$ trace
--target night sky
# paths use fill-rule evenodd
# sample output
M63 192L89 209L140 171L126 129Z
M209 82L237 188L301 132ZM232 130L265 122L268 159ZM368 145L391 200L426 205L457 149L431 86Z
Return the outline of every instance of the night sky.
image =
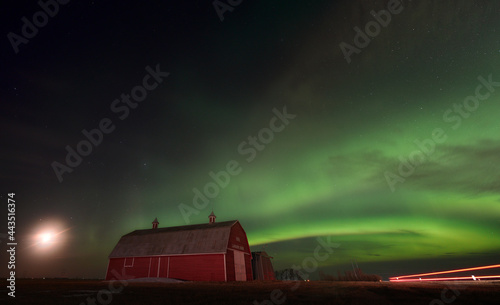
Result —
M500 4L496 1L254 1L244 0L219 16L211 1L66 1L25 43L11 44L12 37L22 38L24 16L29 22L41 8L36 1L12 1L2 9L0 108L2 250L6 241L7 193L16 192L17 275L29 277L105 277L108 255L121 236L137 229L148 229L156 216L161 227L206 223L212 209L220 221L238 219L244 228L253 251L265 249L272 256L275 269L289 268L312 256L319 238L338 243L338 248L310 275L317 278L317 270L332 274L349 268L354 259L364 272L388 276L500 263L500 71ZM38 239L43 232L59 233L46 243ZM87 156L66 159L69 151L79 150ZM6 275L7 256L3 250L1 272ZM371 11L395 11L373 17Z

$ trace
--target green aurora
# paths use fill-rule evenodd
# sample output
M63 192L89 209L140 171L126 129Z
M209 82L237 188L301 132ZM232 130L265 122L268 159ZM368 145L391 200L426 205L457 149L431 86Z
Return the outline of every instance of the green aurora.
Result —
M405 2L405 7L360 54L353 54L351 65L346 62L338 45L343 41L352 44L355 26L363 27L371 18L369 11L384 9L387 0L362 5L357 1L319 1L314 6L275 0L275 4L243 4L222 23L200 33L193 45L211 46L210 51L199 52L191 48L184 57L180 49L158 48L167 52L159 61L171 74L164 84L134 111L101 146L60 185L49 168L50 161L62 159L64 146L79 140L80 129L92 127L95 120L110 114L107 107L114 98L142 75L142 66L134 70L135 76L114 89L66 131L44 130L39 132L57 140L42 144L61 155L46 157L39 166L44 168L43 183L32 187L34 195L22 195L34 206L25 220L62 219L71 228L65 254L60 254L57 264L52 258L37 258L49 262L38 274L69 270L76 275L103 276L107 257L120 236L136 229L149 228L155 216L162 226L188 225L180 208L181 204L193 208L188 218L190 224L207 222L212 209L220 221L238 219L246 231L252 250L264 249L274 257L275 269L288 268L311 256L317 244L316 237L327 238L340 245L327 260L318 263L322 270L334 273L355 259L366 272L395 276L395 272L426 271L440 269L448 259L454 268L497 263L500 246L500 86L490 93L485 86L481 92L491 94L463 117L454 110L482 84L478 77L500 81L500 3L474 4L467 1ZM268 126L275 108L281 111L284 107L295 116L249 163L238 150L239 145ZM208 172L220 172L234 159L242 170L201 210L193 206L193 187L200 190L213 181ZM420 149L415 141L430 141L436 129L440 130L440 143L433 142L432 152L405 177L400 172L401 161ZM101 89L90 86L79 98L91 101ZM397 262L422 262L403 268L391 268ZM113 74L113 66L100 66L102 75ZM391 189L387 172L400 176ZM91 78L92 69L81 66L80 74ZM64 83L60 76L52 75L54 83ZM68 87L77 86L78 80L69 80ZM121 53L120 60L133 61ZM20 131L18 137L28 137Z

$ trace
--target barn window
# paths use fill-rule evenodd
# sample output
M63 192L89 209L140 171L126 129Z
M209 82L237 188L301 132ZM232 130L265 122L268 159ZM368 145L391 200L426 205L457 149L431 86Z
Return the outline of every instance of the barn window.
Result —
M131 258L125 258L124 265L124 267L133 267L134 262L134 258L133 257Z
M236 237L236 241L240 242L240 238L238 237Z

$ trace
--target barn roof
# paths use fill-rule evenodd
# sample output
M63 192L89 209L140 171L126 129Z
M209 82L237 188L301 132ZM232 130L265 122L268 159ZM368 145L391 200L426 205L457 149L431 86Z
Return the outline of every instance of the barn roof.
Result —
M227 249L231 228L234 224L239 223L236 219L232 221L171 227L140 230L136 230L121 237L119 241L109 256L109 258L118 257L127 257L150 256L164 255L214 253L224 253Z

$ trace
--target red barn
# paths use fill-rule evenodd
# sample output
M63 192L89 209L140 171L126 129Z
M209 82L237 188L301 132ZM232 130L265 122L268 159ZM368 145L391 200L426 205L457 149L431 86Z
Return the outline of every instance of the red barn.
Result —
M155 218L152 229L137 230L123 236L121 238L109 256L109 262L106 275L106 280L118 279L117 275L122 279L146 278L150 277L169 278L196 281L243 281L252 280L251 254L246 234L238 220L222 222L215 222L215 216L212 211L209 217L209 223L174 227L158 228L158 222Z
M252 252L252 262L253 276L254 280L275 280L275 273L272 264L271 259L274 257L269 256L264 250L259 252Z

